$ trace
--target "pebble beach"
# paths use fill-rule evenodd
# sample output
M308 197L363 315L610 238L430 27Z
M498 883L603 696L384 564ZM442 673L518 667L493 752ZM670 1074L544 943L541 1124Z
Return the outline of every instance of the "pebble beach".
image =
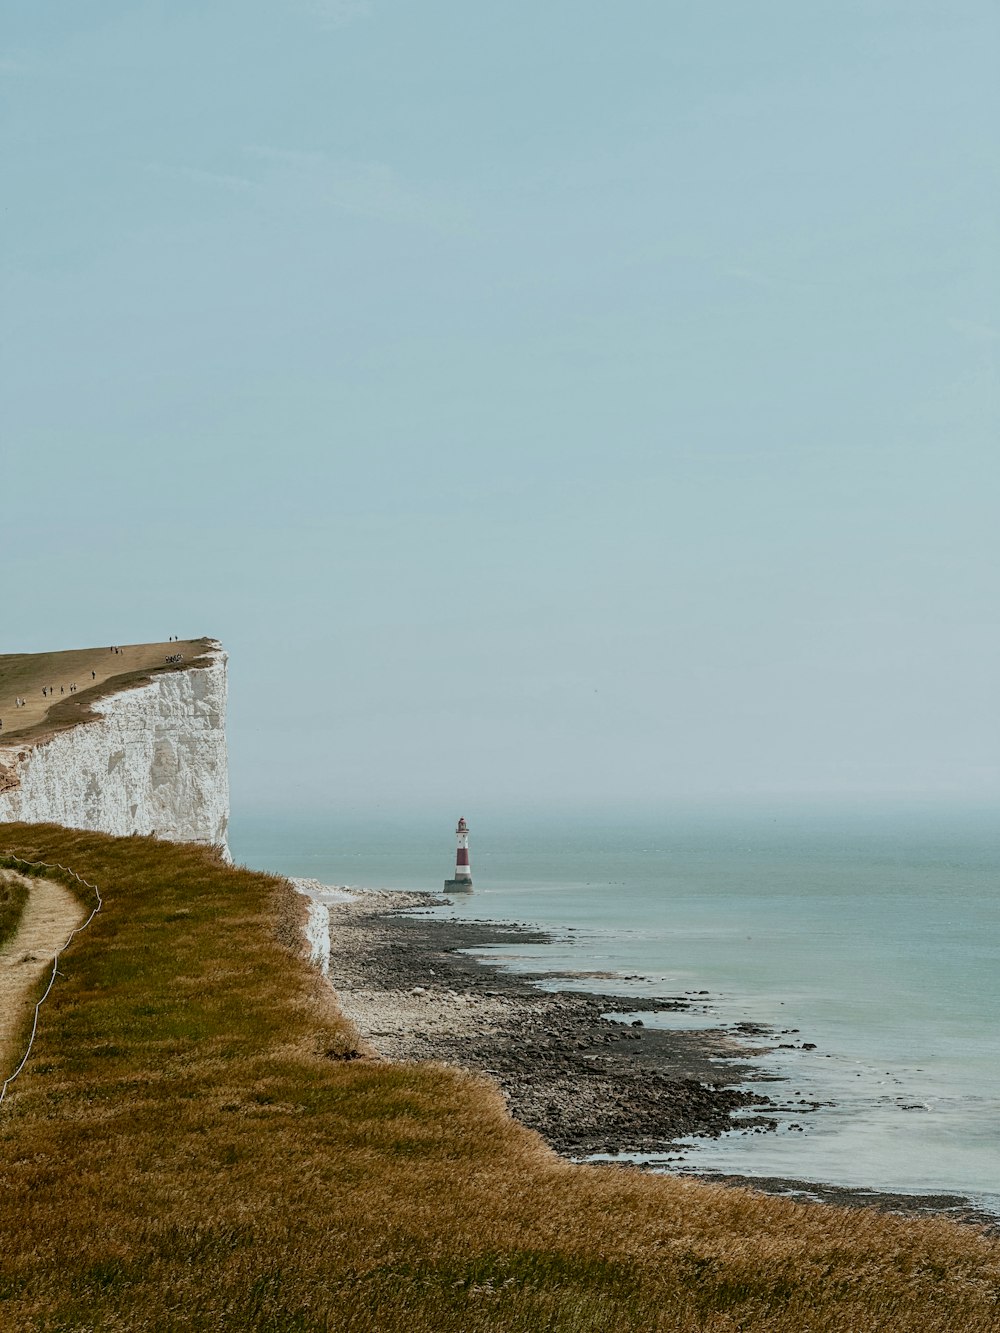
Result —
M778 1033L747 1023L739 1033L702 1027L664 1029L646 1025L636 1012L673 1012L680 1023L692 1000L682 995L614 996L603 973L601 992L585 990L586 974L520 974L476 956L473 951L547 943L547 934L520 924L449 918L436 911L448 901L430 893L336 888L298 878L296 888L310 897L314 921L329 913L329 946L323 965L342 1009L357 1028L366 1053L388 1060L441 1062L477 1072L497 1082L514 1117L540 1134L558 1152L574 1160L632 1160L638 1168L684 1173L684 1139L717 1137L728 1132L755 1135L772 1133L789 1094L782 1081L762 1073L760 1057L779 1044ZM961 1196L899 1194L776 1177L755 1178L712 1172L706 1178L797 1197L920 1215L938 1213L983 1225L997 1222ZM795 1111L805 1117L817 1108L798 1102Z

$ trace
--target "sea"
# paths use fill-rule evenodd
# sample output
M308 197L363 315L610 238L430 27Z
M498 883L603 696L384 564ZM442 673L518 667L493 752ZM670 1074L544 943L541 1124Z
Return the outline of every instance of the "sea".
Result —
M761 1090L783 1106L775 1133L732 1132L717 1140L688 1140L675 1169L800 1180L905 1193L956 1193L1000 1215L1000 813L994 808L911 800L902 803L680 805L647 812L475 811L416 815L405 813L234 814L230 843L237 863L337 885L439 891L452 871L455 821L462 812L470 823L474 890L438 914L539 925L552 933L552 943L491 950L498 965L528 973L613 974L542 982L624 996L678 995L691 1001L688 1012L640 1013L647 1026L730 1028L748 1022L772 1028L768 1051L751 1059ZM627 1021L637 1014L618 1005L614 1014Z

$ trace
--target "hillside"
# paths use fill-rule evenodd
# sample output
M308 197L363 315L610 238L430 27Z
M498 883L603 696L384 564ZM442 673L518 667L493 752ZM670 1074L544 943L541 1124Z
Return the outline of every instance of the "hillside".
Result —
M36 743L89 717L91 704L111 694L148 682L153 676L188 668L202 660L214 643L209 639L204 639L103 647L44 653L0 655L0 742ZM180 654L182 661L171 663L165 659ZM23 708L16 705L18 698L25 699Z
M302 957L303 901L284 880L222 865L207 849L43 827L0 827L0 850L71 867L100 887L105 907L64 956L31 1059L0 1110L0 1326L25 1330L334 1330L338 1333L647 1333L723 1333L902 1333L986 1333L999 1327L1000 1246L953 1222L914 1221L783 1200L630 1170L570 1165L510 1119L494 1085L453 1067L379 1062L361 1048L328 986Z

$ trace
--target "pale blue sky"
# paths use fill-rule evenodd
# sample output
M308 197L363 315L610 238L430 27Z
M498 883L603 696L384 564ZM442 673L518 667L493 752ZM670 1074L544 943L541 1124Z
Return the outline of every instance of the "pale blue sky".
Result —
M0 573L5 652L212 632L231 650L231 772L235 802L482 811L504 805L654 803L680 794L941 792L999 796L997 504L1000 346L999 11L993 0L783 0L472 5L431 0L160 0L6 0L0 75L4 551Z

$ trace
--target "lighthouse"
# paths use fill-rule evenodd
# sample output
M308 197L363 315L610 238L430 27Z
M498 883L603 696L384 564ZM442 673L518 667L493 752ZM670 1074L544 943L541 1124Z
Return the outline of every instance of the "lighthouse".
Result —
M469 846L469 832L468 825L464 817L460 817L458 823L456 831L457 845L455 875L453 879L446 880L444 885L445 891L471 891L472 886Z

